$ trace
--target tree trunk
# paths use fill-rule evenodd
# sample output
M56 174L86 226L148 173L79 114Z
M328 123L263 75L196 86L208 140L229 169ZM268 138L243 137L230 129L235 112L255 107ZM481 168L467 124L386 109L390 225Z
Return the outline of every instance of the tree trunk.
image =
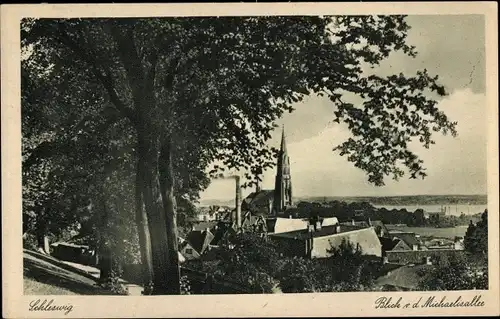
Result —
M143 163L139 160L140 156L139 155L136 173L136 213L136 221L138 233L140 249L142 269L142 277L144 289L144 294L147 295L151 294L150 287L153 278L152 271L151 242L148 224L147 214L143 207L142 192L142 187L143 175L142 171Z
M168 255L168 279L169 294L180 295L180 274L178 252L178 248L176 210L176 202L174 194L174 177L172 159L172 144L171 139L169 136L163 143L161 148L159 164L160 182L162 193L161 192L166 223Z
M110 281L112 273L112 258L110 249L109 249L104 242L100 246L99 253L100 257L98 263L98 267L100 271L99 282L102 283L106 283Z
M43 217L43 209L42 209L37 213L36 228L37 250L42 253L45 254L50 254L50 250L49 243L47 235L47 224Z
M167 237L166 224L161 195L158 165L159 147L158 138L152 134L146 126L139 130L139 162L142 166L144 203L147 214L150 237L152 257L153 275L153 295L162 295L169 294L170 290L167 280L169 269L168 270L169 259L167 247Z
M99 224L97 228L98 242L98 250L99 258L97 267L98 267L100 271L100 275L99 280L101 283L105 283L109 281L111 277L112 267L112 263L111 248L109 247L108 234L108 212L104 190L104 185L101 185L102 189L98 201L99 205L98 208L99 220Z

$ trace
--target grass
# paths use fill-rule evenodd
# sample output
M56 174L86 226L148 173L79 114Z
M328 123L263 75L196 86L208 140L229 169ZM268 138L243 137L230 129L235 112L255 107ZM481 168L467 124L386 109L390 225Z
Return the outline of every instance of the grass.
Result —
M23 278L24 290L24 295L78 295L78 294L68 289L63 288L49 284L42 283L30 278Z
M50 259L45 259L39 258L34 254L30 254L25 252L23 258L24 269L23 273L24 295L115 295L110 291L105 290L98 285L96 280L65 268L58 266L55 262L51 262Z

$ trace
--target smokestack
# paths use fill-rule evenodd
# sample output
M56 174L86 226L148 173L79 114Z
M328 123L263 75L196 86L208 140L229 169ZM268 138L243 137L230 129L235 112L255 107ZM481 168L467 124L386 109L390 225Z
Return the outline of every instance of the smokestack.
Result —
M235 187L236 185L235 193L236 191L235 197L236 213L235 211L236 217L236 224L238 229L241 228L242 217L241 214L241 195L240 178L239 176L235 176Z

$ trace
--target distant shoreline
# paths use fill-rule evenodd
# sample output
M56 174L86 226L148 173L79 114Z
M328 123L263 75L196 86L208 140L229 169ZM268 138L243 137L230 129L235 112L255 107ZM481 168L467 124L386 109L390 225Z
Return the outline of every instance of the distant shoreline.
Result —
M353 202L367 202L373 205L403 206L424 205L487 205L487 195L479 195L408 195L386 196L299 196L294 199L295 202L305 201L312 202L318 202L343 201L348 203ZM220 200L216 199L208 199L200 201L201 206L219 205L220 206L234 206L234 199L225 200L225 199Z

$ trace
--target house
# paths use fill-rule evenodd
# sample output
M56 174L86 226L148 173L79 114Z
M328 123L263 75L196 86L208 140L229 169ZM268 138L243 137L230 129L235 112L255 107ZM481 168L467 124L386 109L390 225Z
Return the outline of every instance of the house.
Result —
M407 250L420 250L421 246L423 246L419 239L416 237L415 233L405 232L400 232L402 233L393 234L392 236L392 240L397 242L395 246L393 247L392 251Z
M207 229L212 230L217 226L218 222L216 221L203 221L199 222L194 222L191 228L192 231L198 231L205 230Z
M261 233L267 233L266 221L264 217L260 215L254 215L250 213L252 212L247 212L243 214L242 223L242 228L248 230L250 230Z
M198 215L197 213L196 219L199 221L206 221L215 220L215 213L211 207L202 207L198 208Z
M455 245L454 241L449 239L443 238L435 238L425 242L427 248L430 249L454 249Z
M464 238L460 237L456 238L455 237L454 243L454 247L452 247L456 250L464 250L465 248L464 242Z
M310 258L323 258L331 256L330 250L334 247L339 247L342 243L345 240L359 246L364 255L380 258L382 255L382 246L373 228L362 228L350 225L338 225L321 227L321 223L309 224L308 229L291 231L289 232L270 234L270 238L276 241L285 254Z
M384 237L380 237L380 236L378 237L382 247L382 255L385 256L387 251L392 251L394 248L399 242L399 240L393 240L392 238Z
M424 218L426 218L428 220L434 221L438 221L442 218L446 216L446 211L444 210L437 212L424 212Z
M337 217L326 217L321 220L322 224L322 227L331 226L333 226L339 224Z
M188 241L180 237L179 238L179 242L178 249L184 260L192 260L199 259L201 254L197 252Z
M432 266L424 264L422 265L417 265L413 266L407 265L398 267L389 271L389 272L375 280L374 285L384 291L414 291L418 289L419 285L425 277L422 275L431 270L432 270Z
M287 218L278 217L274 218L270 218L266 219L266 226L268 234L275 233L284 233L293 231L302 230L306 231L309 223L307 219L301 219Z
M186 249L195 249L193 250L197 252L197 254L201 256L207 249L210 244L214 238L214 236L209 229L202 230L204 231L198 230L192 231L187 235L186 242L188 242L191 247L187 247Z
M268 216L272 215L273 204L274 202L274 190L258 190L249 194L242 202L242 211L248 211L255 215Z
M370 227L369 223L366 221L357 221L353 219L351 221L345 222L341 222L340 225L349 226L354 226L362 228L366 228Z
M215 228L213 229L213 233L214 237L210 243L211 246L218 246L231 241L231 237L235 235L236 235L237 231L236 228L235 223L226 221L219 221L219 222Z

